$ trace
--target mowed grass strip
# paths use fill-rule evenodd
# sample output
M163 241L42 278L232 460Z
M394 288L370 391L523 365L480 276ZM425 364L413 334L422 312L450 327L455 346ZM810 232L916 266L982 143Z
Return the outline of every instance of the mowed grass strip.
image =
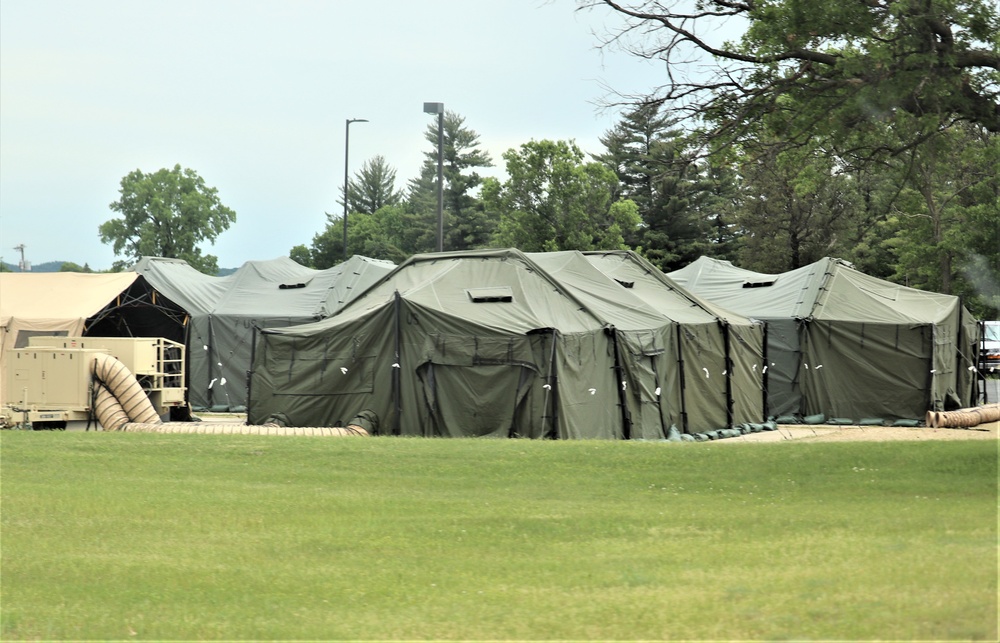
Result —
M0 634L4 640L53 639L809 639L997 640L997 444L990 441L734 445L564 441L315 438L6 431L1 435Z

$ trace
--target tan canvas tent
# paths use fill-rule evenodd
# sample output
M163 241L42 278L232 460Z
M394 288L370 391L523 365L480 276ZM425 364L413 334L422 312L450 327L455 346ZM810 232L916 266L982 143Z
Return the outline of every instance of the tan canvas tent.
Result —
M61 272L57 273L0 273L0 405L7 396L4 378L7 351L27 346L30 337L41 335L76 336L161 336L175 341L183 335L181 314L167 302L159 301L141 276L134 272L92 274Z

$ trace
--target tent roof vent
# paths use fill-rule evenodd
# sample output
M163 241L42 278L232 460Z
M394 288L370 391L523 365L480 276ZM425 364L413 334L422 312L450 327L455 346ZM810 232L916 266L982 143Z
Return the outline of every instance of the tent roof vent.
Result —
M306 288L306 283L283 283L278 286L281 290L290 289Z
M513 302L513 293L510 287L504 286L498 286L494 287L486 287L465 289L471 301L475 303L500 302Z
M742 288L754 288L767 287L771 286L775 283L775 279L770 281L761 281L755 282L747 281L742 284Z
M617 282L623 287L627 289L631 289L634 288L635 282L633 281L626 281L619 279L615 279L616 283Z

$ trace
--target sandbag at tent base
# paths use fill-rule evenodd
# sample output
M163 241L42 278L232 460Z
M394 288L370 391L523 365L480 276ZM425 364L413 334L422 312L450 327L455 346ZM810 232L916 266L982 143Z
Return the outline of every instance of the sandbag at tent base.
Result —
M675 426L671 426L668 436L667 441L701 442L718 440L737 437L754 433L773 431L777 430L777 424L772 421L761 423L745 423L728 428L704 432L681 434Z

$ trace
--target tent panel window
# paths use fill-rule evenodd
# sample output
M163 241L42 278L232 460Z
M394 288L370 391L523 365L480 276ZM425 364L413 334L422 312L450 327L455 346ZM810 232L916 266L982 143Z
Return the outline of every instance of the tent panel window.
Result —
M513 293L510 287L502 286L496 287L486 287L465 289L472 302L477 303L513 302Z

